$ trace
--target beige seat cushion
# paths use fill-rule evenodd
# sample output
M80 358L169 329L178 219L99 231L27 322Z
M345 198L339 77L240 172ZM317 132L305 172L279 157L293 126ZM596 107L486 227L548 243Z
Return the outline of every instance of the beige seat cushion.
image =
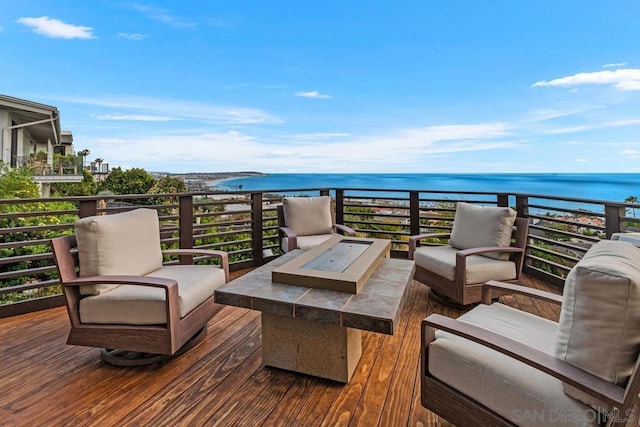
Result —
M162 266L162 256L160 242L158 215L155 210L145 208L117 214L87 217L76 222L75 229L78 246L80 277L84 277L100 275L128 275L143 276L158 269ZM111 289L114 285L87 285L80 288L81 295L98 295L101 291Z
M624 386L631 374L640 349L640 248L623 241L601 241L593 246L574 267L566 278L564 289L559 331L555 350L557 357L608 381ZM566 392L594 406L603 405L571 387L566 386Z
M493 246L504 247L510 246L513 227L516 217L516 210L504 207L488 207L478 206L462 202L458 202L449 244L455 248L464 249ZM508 260L509 254L504 253L487 253L482 256L503 260Z
M556 424L588 426L597 425L595 411L564 393L560 380L488 348L445 332L437 331L435 341L429 346L429 372L435 377L518 425L527 426L543 426ZM549 354L553 354L557 323L494 302L491 306L480 305L458 319L486 329L530 346Z
M320 244L327 240L335 234L320 234L322 235L302 236L296 238L297 244L297 249L307 250ZM287 253L288 250L288 238L282 238L282 250Z
M503 261L476 255L467 257L466 280L466 284L472 284L483 283L489 280L500 280L504 281L516 279L516 264L511 261ZM456 254L459 250L450 246L437 246L435 247L421 247L417 248L414 254L414 258L416 265L434 273L451 281L455 281L455 274Z
M80 317L82 323L149 325L166 323L166 302L164 289L147 287L123 285L98 295L84 297L80 302ZM180 318L184 317L195 308L214 294L214 290L225 283L225 275L222 269L214 266L206 265L183 265L179 266L165 266L147 275L151 277L160 277L174 279L178 282L179 294Z
M321 196L317 197L291 197L283 199L283 209L284 219L286 226L294 230L297 236L304 236L324 234L328 234L333 232L333 220L331 212L331 197L327 196Z

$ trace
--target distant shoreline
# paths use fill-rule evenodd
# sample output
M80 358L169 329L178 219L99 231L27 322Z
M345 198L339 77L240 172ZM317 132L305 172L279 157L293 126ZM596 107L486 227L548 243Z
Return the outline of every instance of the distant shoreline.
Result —
M184 180L186 186L189 191L205 191L218 190L216 183L231 179L261 176L267 176L266 173L254 171L241 171L237 172L227 172L205 173L191 172L193 173L169 173L155 172L154 175L167 176L175 178L180 178Z

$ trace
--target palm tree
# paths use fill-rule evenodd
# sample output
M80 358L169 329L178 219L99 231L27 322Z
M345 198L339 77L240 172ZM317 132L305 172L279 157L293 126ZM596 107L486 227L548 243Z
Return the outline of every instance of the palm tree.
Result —
M101 165L103 161L103 159L101 158L96 158L94 161L94 162L96 166L96 172L101 172Z
M625 199L624 198L624 202L629 203L638 203L638 197L636 196L630 196ZM636 218L635 209L635 207L632 207L632 213L634 218Z
M88 155L90 154L90 150L88 149L84 149L80 151L79 150L78 155L82 157L82 166L84 169L85 164L85 160Z

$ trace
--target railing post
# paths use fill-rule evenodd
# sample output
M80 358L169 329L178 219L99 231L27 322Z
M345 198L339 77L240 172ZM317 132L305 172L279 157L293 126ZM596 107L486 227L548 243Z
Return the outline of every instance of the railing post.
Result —
M419 196L419 192L415 191L411 191L409 194L409 230L411 235L416 235L420 234L420 215Z
M263 264L263 222L262 193L251 193L252 207L251 211L252 221L252 249L254 266L259 266Z
M624 207L613 205L605 205L605 226L606 238L610 239L612 234L618 232L624 231L626 228L626 222L621 225L621 217L626 217L626 207Z
M192 249L194 240L193 235L193 196L189 194L179 196L179 236L180 248L185 249ZM193 264L193 256L189 255L180 255L180 264Z
M529 212L528 207L529 201L527 196L516 195L516 206L517 216L519 217L528 218Z
M90 200L81 200L79 203L79 218L83 218L97 215L97 199L92 199Z
M509 195L504 193L498 193L497 196L497 206L500 207L509 207Z
M329 196L330 194L330 190L328 189L320 189L320 196Z
M336 195L336 223L339 224L344 225L344 190L340 189L335 189Z

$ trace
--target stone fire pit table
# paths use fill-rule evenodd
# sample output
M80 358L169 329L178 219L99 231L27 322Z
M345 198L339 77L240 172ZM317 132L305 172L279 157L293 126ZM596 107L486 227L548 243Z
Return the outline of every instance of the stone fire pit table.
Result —
M215 291L215 301L218 303L262 311L262 360L265 365L348 383L362 354L361 330L394 335L401 311L414 270L414 261L387 258L383 259L357 294L326 290L272 282L272 271L304 252L295 250L222 286Z

